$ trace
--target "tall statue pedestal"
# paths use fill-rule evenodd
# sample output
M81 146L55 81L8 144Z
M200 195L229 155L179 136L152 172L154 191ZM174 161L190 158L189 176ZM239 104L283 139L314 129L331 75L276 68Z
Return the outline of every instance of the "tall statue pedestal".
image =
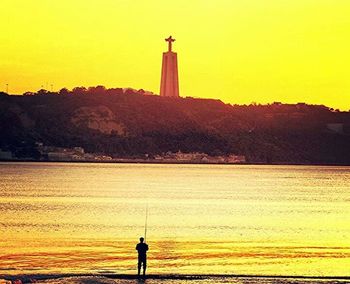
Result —
M160 92L160 96L177 97L179 97L178 74L177 59L177 54L174 52L164 52L163 54L162 67L161 83Z
M166 40L169 44L169 50L163 53L162 66L161 82L160 91L160 96L173 97L179 97L179 93L178 72L177 57L177 53L172 51L172 42L176 40L170 37Z

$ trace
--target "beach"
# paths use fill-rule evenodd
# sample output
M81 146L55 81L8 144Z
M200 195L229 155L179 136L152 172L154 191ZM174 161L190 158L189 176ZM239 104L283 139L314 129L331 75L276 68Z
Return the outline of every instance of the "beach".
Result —
M164 283L177 284L201 284L224 283L251 284L257 283L266 284L273 284L277 283L286 284L304 284L302 283L313 284L319 283L328 284L333 284L350 283L350 277L318 277L290 277L268 276L228 275L150 275L145 278L139 278L134 275L80 275L76 276L72 275L21 275L23 276L12 277L8 277L5 279L0 279L0 284L11 283L6 281L11 281L19 280L23 283L73 284L125 284L141 283L154 284Z

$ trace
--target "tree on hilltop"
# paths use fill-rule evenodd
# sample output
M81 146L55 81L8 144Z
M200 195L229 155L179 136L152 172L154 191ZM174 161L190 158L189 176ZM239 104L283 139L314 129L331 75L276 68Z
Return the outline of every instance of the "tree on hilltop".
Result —
M101 95L106 93L106 87L101 85L97 85L99 86L93 86L88 88L87 92L89 93L87 94L97 95Z
M70 94L70 92L67 88L63 88L57 93L60 95L66 95Z
M87 93L87 89L84 87L75 87L74 89L73 87L72 94L75 95L83 95Z

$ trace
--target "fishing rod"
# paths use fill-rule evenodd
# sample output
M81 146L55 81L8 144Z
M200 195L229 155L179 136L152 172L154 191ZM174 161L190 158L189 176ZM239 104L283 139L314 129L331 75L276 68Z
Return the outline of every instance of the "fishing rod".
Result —
M144 240L145 244L146 242L147 229L148 215L148 204L147 202L146 210L145 225Z

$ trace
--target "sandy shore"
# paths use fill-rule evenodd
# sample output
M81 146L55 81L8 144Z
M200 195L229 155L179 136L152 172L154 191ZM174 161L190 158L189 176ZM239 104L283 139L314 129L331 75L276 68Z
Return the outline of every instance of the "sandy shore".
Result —
M308 284L322 283L331 284L350 283L350 277L329 277L279 276L261 276L255 275L251 276L245 275L150 275L143 279L139 279L133 275L116 275L111 275L26 275L10 276L0 275L0 284L7 284L14 283L11 281L19 280L23 283L39 283L62 284L98 284L143 283L152 284L169 283L173 284L194 283L202 284L215 283L237 283L248 284L253 283L274 284L278 283L285 284L309 283Z

